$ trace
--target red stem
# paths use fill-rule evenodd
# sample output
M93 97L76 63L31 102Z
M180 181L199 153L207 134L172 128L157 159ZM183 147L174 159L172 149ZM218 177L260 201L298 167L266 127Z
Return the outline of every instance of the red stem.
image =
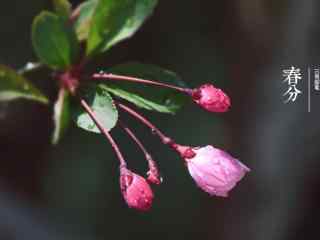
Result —
M116 80L129 81L134 82L147 84L157 86L165 87L177 90L178 91L188 94L188 95L192 95L193 90L188 88L184 88L168 84L166 84L154 81L144 79L133 77L121 75L118 75L110 73L96 73L92 75L92 78L97 79L111 79Z
M148 159L150 155L142 143L133 132L130 128L126 126L123 122L119 121L119 122L121 126L132 139L138 146L144 154L146 157Z
M141 122L147 126L156 134L157 134L163 143L166 144L172 145L174 143L173 140L165 135L156 127L148 120L144 117L132 109L127 106L124 105L120 103L117 103L117 104L119 107L133 116Z
M120 168L125 168L127 164L118 146L110 134L102 125L91 108L86 102L84 99L80 99L81 104L86 111L99 129L106 137L110 143L120 162Z

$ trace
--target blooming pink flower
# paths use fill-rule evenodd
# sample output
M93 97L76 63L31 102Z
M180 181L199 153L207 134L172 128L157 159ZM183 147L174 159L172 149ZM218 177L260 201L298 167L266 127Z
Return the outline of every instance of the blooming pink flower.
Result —
M211 112L227 112L231 104L230 98L220 89L215 87L211 84L204 84L198 88L193 90L192 96L193 100L203 108Z
M154 195L149 185L146 180L142 177L136 174L125 168L121 168L120 177L120 187L124 198L126 202L130 208L134 208L142 211L146 211L150 209L151 208Z
M211 195L214 195L223 197L227 197L230 190L235 187L236 183L242 179L246 173L251 170L242 163L225 152L212 146L209 145L204 147L192 148L192 150L195 154L190 157L184 156L184 152L178 150L183 150L183 146L176 148L185 159L186 161L189 172L196 183L201 189L207 192ZM190 148L186 150L190 152Z

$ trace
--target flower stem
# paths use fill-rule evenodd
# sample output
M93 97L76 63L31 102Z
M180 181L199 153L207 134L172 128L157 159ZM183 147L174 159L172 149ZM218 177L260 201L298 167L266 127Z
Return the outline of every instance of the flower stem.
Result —
M133 77L121 75L118 75L110 73L96 73L92 75L92 78L97 79L108 79L125 81L129 81L139 83L147 84L151 85L164 87L173 89L189 95L192 95L193 90L189 88L185 88L172 85L149 80Z
M147 160L150 158L150 155L142 143L133 132L130 128L123 123L124 122L119 121L119 123L121 126L130 137L138 146L144 154L146 156Z
M153 159L139 139L136 136L131 129L124 124L120 121L119 122L122 127L126 132L133 140L139 147L144 154L145 156L145 158L148 163L149 169L147 173L148 178L147 176L148 181L154 184L159 184L163 181L161 176L160 175L159 170L157 166L157 164Z
M116 103L119 107L137 119L152 130L152 132L153 132L158 135L161 140L163 144L167 144L170 145L174 144L173 140L164 134L155 126L148 120L140 114L135 111L129 107L124 105L120 103Z
M82 106L89 115L104 136L107 138L111 145L119 160L120 164L120 168L126 168L126 162L117 144L114 140L111 135L102 125L91 108L84 99L80 99L81 104Z

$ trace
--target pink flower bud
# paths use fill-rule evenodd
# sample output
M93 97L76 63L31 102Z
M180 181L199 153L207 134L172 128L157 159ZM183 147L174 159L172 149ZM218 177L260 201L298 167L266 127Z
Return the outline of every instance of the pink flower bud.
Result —
M147 180L151 183L158 185L162 182L162 177L160 175L157 165L155 161L151 159L151 156L148 160L149 167L149 171L147 173Z
M207 192L211 195L214 195L223 197L227 197L230 190L235 187L236 183L242 179L246 173L251 170L242 163L225 152L212 146L208 145L208 146L197 148L192 148L195 154L194 156L189 158L185 158L189 172L196 183L201 189ZM181 153L182 157L184 155Z
M124 198L126 202L130 208L134 208L142 211L146 211L150 209L151 208L154 195L149 185L146 180L142 177L136 174L125 168L121 168L120 173L120 187Z
M211 112L227 112L231 104L230 98L220 89L216 88L211 84L204 84L198 88L193 90L192 95L193 100L203 108Z

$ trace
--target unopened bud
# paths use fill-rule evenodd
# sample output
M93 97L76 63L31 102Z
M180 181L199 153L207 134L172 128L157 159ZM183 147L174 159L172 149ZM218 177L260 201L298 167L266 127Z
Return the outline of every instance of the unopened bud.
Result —
M158 169L156 162L150 157L146 160L148 160L149 170L147 173L147 180L151 183L158 185L162 182L162 178Z
M215 87L211 84L204 84L198 88L193 90L192 95L193 100L203 108L211 112L227 112L231 104L230 98L220 89Z
M152 205L153 198L154 196L152 190L146 180L142 177L134 173L126 168L121 168L120 173L120 187L124 198L127 204L130 208L134 208L142 211L146 211L150 209Z

